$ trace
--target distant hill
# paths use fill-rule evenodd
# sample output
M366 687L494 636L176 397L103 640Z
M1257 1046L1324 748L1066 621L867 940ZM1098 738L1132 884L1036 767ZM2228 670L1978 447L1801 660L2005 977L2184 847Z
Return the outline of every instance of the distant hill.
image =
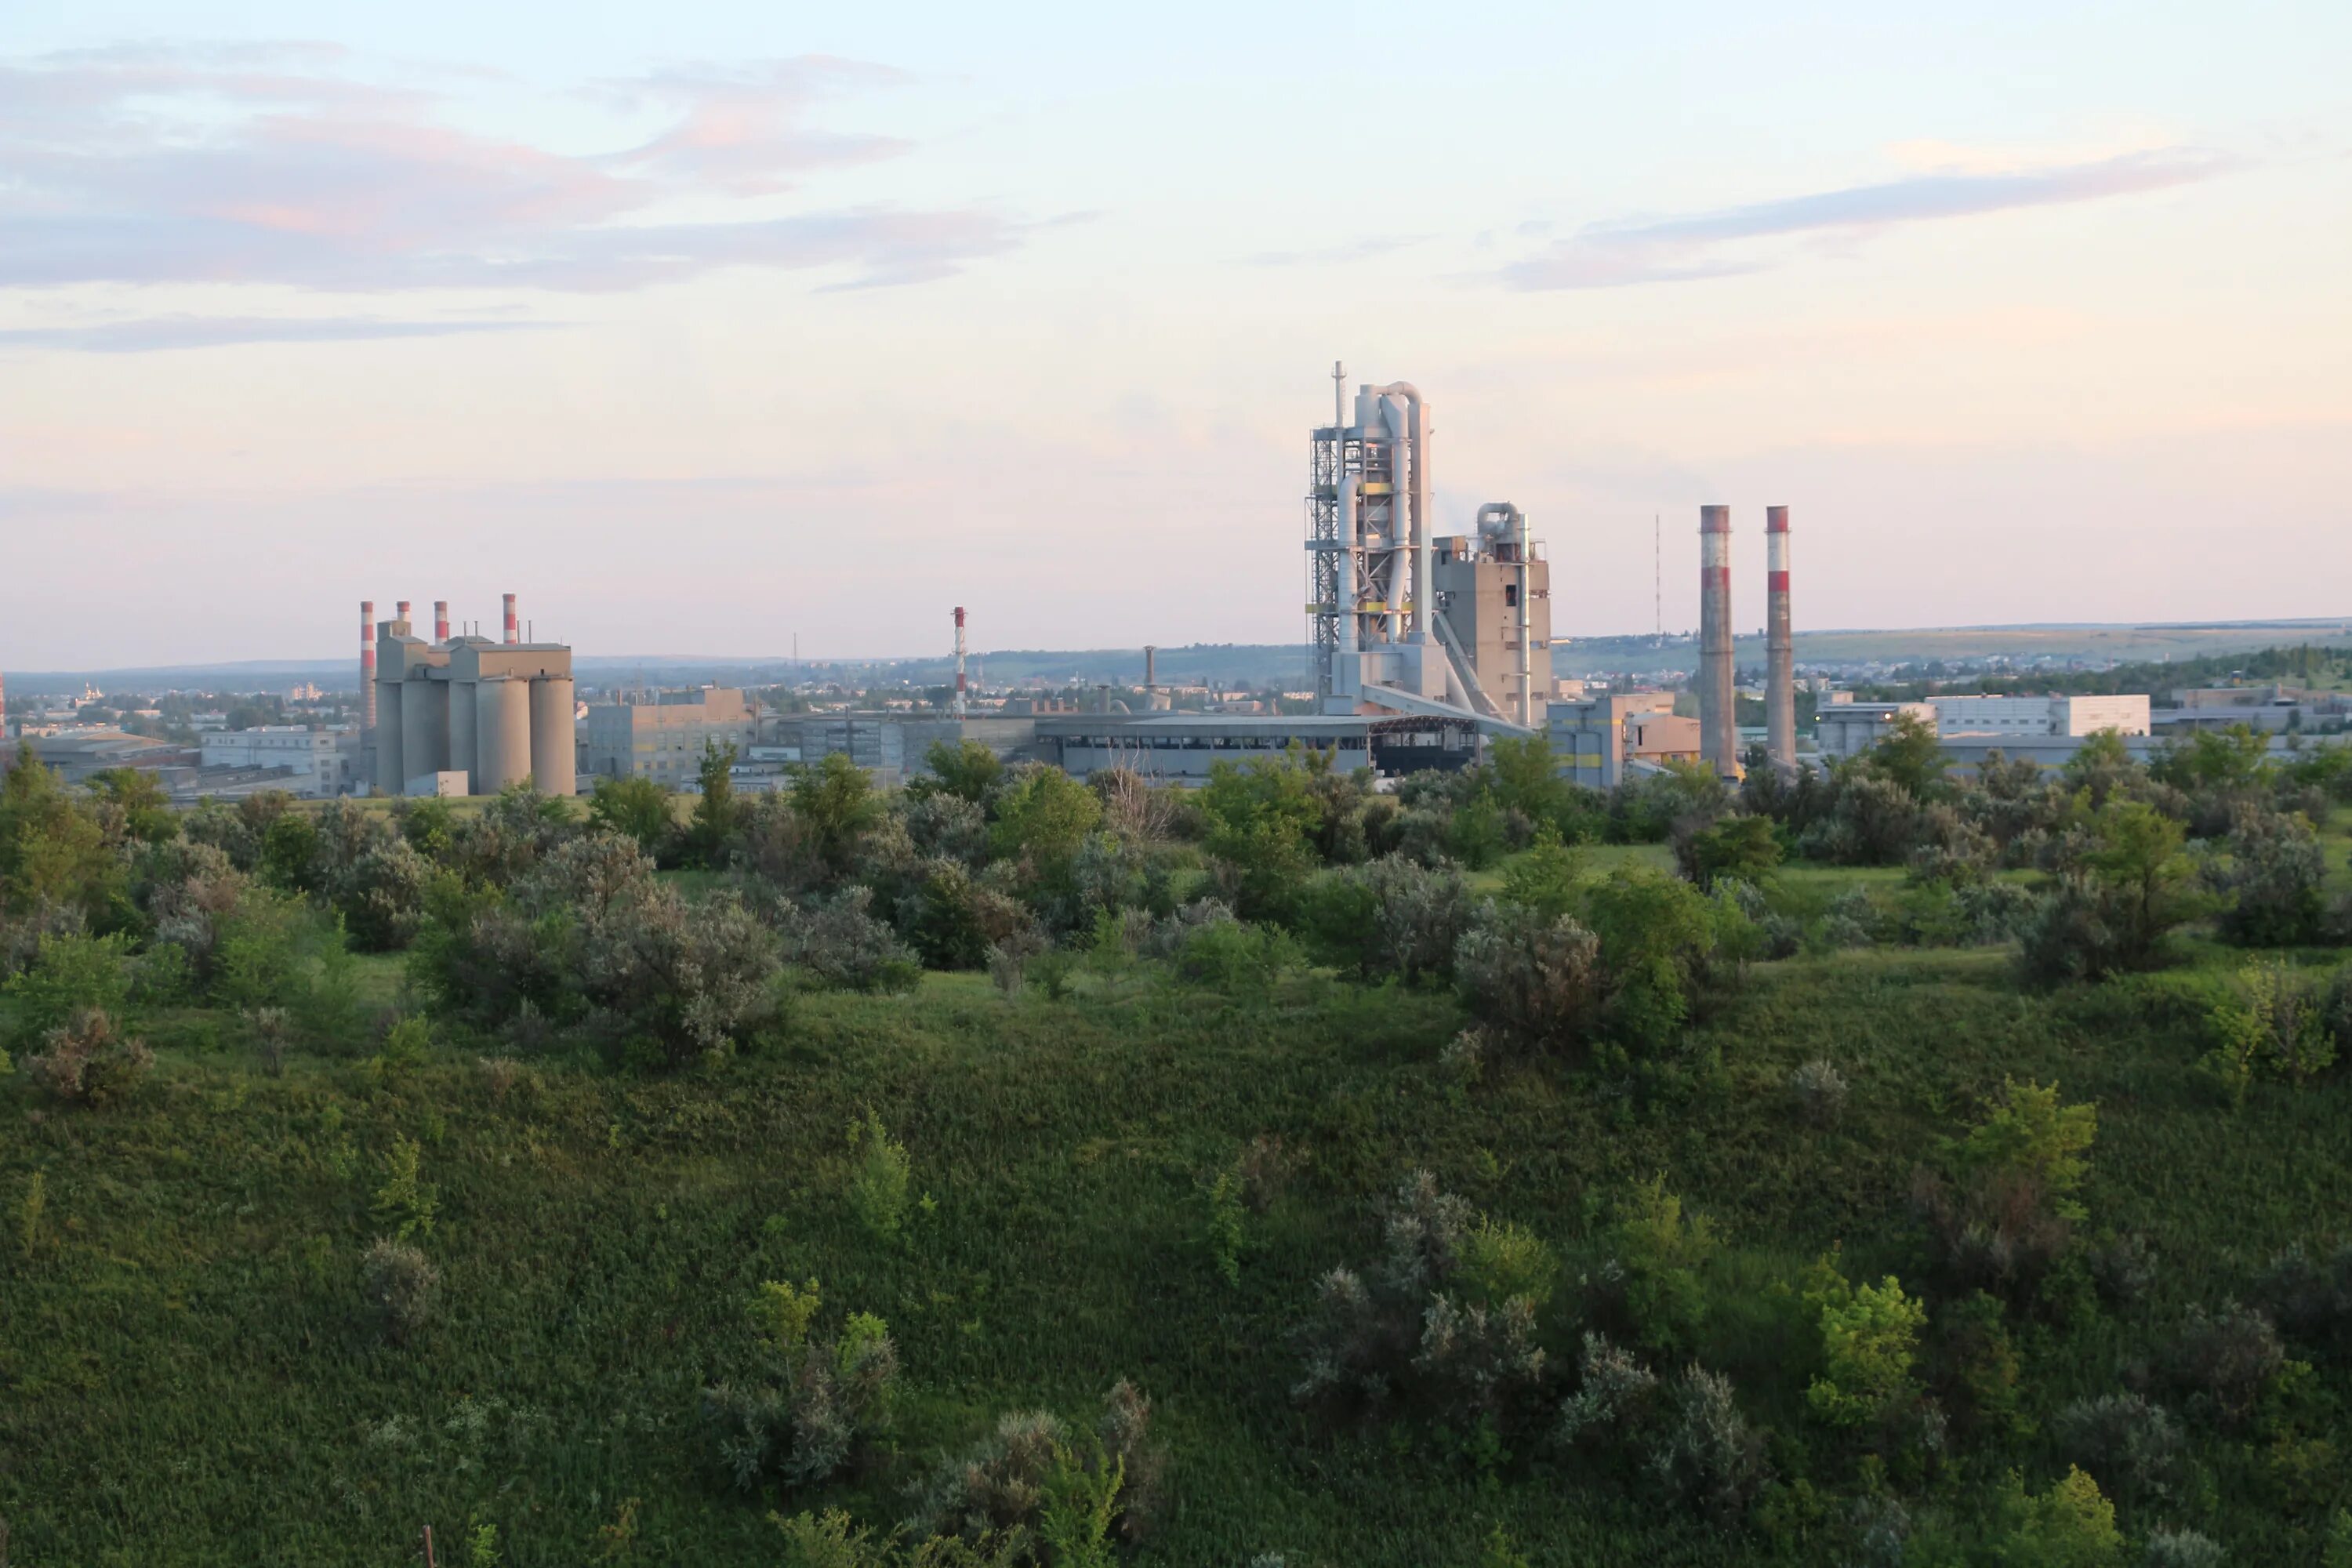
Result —
M2162 661L2301 643L2352 647L2352 616L2312 619L2166 624L2053 624L1898 629L1835 629L1798 633L1795 656L1801 665L1861 668L1935 659L1951 663L2002 658L2022 665ZM812 679L875 684L941 685L952 679L953 659L942 655L866 660L716 658L677 654L583 655L574 664L583 686L709 683L758 686ZM5 672L9 689L17 696L79 690L86 682L108 690L275 690L303 682L347 691L356 684L353 659L343 658L82 670ZM1196 644L1158 649L1155 668L1161 683L1304 687L1309 679L1309 654L1304 644ZM996 649L972 655L972 673L990 683L1141 684L1144 657L1140 648ZM1696 660L1692 637L1576 637L1555 646L1555 669L1562 675L1687 671ZM1760 635L1736 639L1741 663L1761 662Z

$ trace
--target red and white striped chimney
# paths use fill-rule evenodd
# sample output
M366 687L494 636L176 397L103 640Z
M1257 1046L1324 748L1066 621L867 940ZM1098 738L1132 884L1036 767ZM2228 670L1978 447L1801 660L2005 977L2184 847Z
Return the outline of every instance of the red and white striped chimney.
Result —
M954 711L959 720L968 713L966 670L966 618L964 606L957 605L953 609L955 668Z
M1701 617L1699 681L1701 758L1722 776L1736 777L1738 767L1730 561L1730 508L1719 504L1701 507Z
M504 625L503 642L509 645L518 644L521 641L517 606L517 595L512 593L503 594Z
M396 601L396 620L403 625L404 633L410 621L411 610L411 601Z
M362 731L373 731L377 723L376 664L373 602L362 600L360 607L361 618L360 627Z
M1792 626L1790 597L1789 509L1786 505L1767 507L1768 595L1766 704L1769 755L1777 765L1785 768L1796 765L1796 749Z
M449 641L450 630L447 601L435 601L434 605L434 640L437 643L446 644Z

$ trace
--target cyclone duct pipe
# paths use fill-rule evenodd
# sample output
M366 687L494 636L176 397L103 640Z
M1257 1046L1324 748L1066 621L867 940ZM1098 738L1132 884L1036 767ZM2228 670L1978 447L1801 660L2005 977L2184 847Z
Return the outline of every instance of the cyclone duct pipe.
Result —
M1769 756L1781 769L1796 765L1796 745L1790 574L1790 510L1786 505L1767 507L1768 593L1766 702Z
M1404 475L1401 471L1391 477L1398 482L1401 500L1409 492L1409 531L1412 574L1409 600L1411 614L1407 624L1410 641L1428 641L1432 607L1432 541L1429 510L1430 462L1429 452L1429 407L1415 385L1405 382L1393 382L1375 390L1381 398L1401 397L1407 406L1407 440L1399 444L1400 456L1410 447L1410 491L1404 491ZM1391 581L1391 593L1400 593L1402 585Z
M1725 777L1736 776L1738 764L1735 712L1736 698L1730 579L1730 521L1728 506L1710 505L1701 507L1701 617L1698 686L1702 762Z

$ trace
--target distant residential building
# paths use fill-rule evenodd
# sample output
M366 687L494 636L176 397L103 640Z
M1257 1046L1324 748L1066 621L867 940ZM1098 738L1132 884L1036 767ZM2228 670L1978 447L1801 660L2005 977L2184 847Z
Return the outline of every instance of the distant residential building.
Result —
M694 784L707 742L733 746L745 754L759 738L756 707L740 689L713 687L685 691L632 694L617 701L589 704L582 725L580 773L583 778L646 776L675 789Z

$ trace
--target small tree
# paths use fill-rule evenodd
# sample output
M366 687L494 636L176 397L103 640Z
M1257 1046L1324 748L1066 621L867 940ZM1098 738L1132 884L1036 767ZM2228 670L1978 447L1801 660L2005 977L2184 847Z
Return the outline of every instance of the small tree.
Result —
M1920 1300L1906 1295L1895 1275L1886 1276L1878 1286L1850 1284L1840 1272L1834 1252L1820 1260L1803 1299L1818 1317L1825 1370L1809 1385L1808 1402L1814 1413L1836 1426L1857 1426L1884 1417L1918 1392L1913 1374L1919 1332L1926 1323L1926 1310Z
M589 809L591 827L634 839L646 855L657 854L675 827L669 790L654 778L633 774L596 779Z
M2067 1475L2041 1494L2028 1494L2019 1478L2011 1477L2000 1505L2002 1531L1994 1542L1990 1562L2005 1568L2119 1568L2125 1543L2116 1522L2115 1506L2103 1495L2093 1478L2071 1466Z
M724 862L727 843L738 826L740 808L733 790L732 771L739 753L731 742L722 745L714 739L707 739L698 770L699 794L694 805L689 837L696 860L707 868L719 869Z
M1528 908L1547 921L1555 921L1574 910L1583 870L1583 858L1577 847L1563 843L1556 827L1547 821L1540 826L1531 847L1505 868L1500 896L1504 900Z
M911 1165L904 1145L890 1137L877 1114L870 1110L861 1119L853 1119L849 1124L847 1144L847 1195L851 1208L870 1233L884 1240L896 1240L903 1230L910 1184Z
M1679 843L1678 849L1685 874L1701 888L1711 889L1719 879L1733 878L1749 883L1760 883L1780 865L1783 853L1770 819L1757 816L1728 816L1692 834Z
M439 1272L419 1248L404 1241L379 1237L362 1258L362 1286L387 1339L395 1344L408 1345L432 1319L441 1283Z
M1943 1264L1957 1284L2004 1290L2014 1300L2030 1294L2071 1239L2072 1226L2086 1216L2076 1194L2088 1172L2087 1152L2097 1134L2095 1105L2061 1105L2057 1087L2008 1080L1983 1121L1960 1138L1945 1143L1934 1166L1922 1168L1915 1177L1914 1200L1927 1221Z

